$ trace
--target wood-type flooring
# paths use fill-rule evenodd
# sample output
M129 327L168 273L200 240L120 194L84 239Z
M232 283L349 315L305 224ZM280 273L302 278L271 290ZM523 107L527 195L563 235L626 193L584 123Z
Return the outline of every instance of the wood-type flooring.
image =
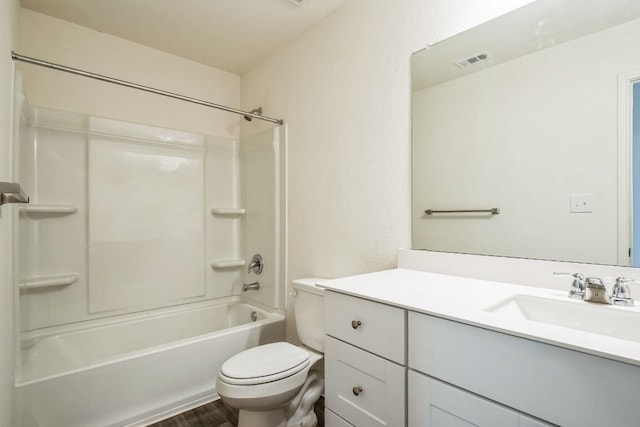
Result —
M237 427L238 411L230 408L224 404L220 399L185 412L151 425L148 427ZM318 418L318 422L317 427L324 427L324 401L322 397L315 405L314 410Z

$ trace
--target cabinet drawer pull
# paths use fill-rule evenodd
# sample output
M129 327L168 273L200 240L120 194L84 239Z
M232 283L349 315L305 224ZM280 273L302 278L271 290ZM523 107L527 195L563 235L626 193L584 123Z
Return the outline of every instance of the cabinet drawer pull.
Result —
M352 391L355 396L359 396L359 395L363 390L361 386L357 386L359 387L353 387Z
M351 323L351 325L353 329L357 329L363 323L359 320L353 320Z

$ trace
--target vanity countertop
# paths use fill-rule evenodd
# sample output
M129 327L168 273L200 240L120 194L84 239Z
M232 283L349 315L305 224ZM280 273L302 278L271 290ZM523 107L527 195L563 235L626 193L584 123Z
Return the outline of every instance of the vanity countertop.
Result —
M640 340L635 337L628 340L525 319L517 316L494 313L488 310L517 295L531 297L571 304L594 304L598 310L614 310L616 315L628 316L630 322L638 322L636 330L640 331L640 307L623 307L590 303L567 297L570 280L567 284L567 291L562 291L418 271L399 268L320 282L320 286L333 291L390 305L405 309L508 334L635 365L640 366Z

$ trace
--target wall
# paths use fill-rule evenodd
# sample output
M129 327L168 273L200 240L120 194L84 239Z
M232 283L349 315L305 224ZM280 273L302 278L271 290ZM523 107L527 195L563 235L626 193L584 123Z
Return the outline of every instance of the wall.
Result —
M415 93L413 109L413 154L418 166L414 170L414 246L433 250L610 264L618 264L618 114L618 74L640 68L635 43L627 42L640 38L640 19L631 22L519 58ZM500 207L500 215L469 218L424 215L424 208L449 208ZM571 213L569 200L571 194L592 194L593 213ZM585 69L583 59L596 50L601 55Z
M18 52L23 55L89 71L236 108L239 104L240 88L240 76L219 70L83 27L25 9L20 9L20 40ZM239 132L239 116L225 112L123 87L118 86L32 65L22 63L18 66L23 71L27 98L32 105L74 112L83 112L98 116L222 137L238 138Z
M421 48L521 5L529 1L419 0L392 2L384 0L351 0L334 13L242 76L242 106L246 109L261 105L270 116L284 118L288 129L288 258L287 281L297 278L315 276L332 278L394 267L397 247L410 247L410 55Z
M11 239L12 234L11 219L11 209L7 206L3 206L0 210L0 426L11 426L11 413L13 378L13 305ZM12 181L11 156L13 94L13 66L10 56L11 50L15 49L19 6L17 0L0 2L0 181Z

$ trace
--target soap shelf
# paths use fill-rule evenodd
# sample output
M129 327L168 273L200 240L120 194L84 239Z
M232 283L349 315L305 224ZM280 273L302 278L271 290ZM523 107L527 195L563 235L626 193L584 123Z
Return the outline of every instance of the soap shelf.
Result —
M77 273L68 273L66 274L39 276L29 278L19 284L20 290L47 288L68 286L74 283L78 280L79 276Z
M213 208L212 207L211 212L214 216L240 216L245 214L245 209L243 208Z
M78 210L78 206L70 204L31 204L31 205L20 207L20 211L31 214L57 214L68 215L76 213Z
M211 262L211 266L215 269L224 269L239 268L245 266L246 262L244 260L236 259L221 259L219 260L215 260Z

